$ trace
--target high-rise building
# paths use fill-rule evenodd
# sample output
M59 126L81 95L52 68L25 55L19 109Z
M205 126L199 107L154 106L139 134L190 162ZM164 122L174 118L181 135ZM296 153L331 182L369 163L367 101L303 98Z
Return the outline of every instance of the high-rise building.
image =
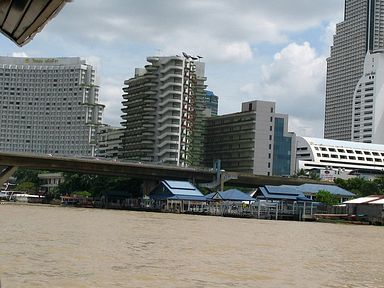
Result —
M327 60L326 99L325 108L325 118L324 137L333 139L344 140L354 140L352 135L353 127L353 104L354 92L359 80L363 75L364 61L367 54L384 48L384 0L346 0L344 21L337 25L330 57Z
M123 107L122 124L125 129L122 139L122 158L132 160L147 162L167 163L181 166L200 165L203 157L203 141L204 125L203 121L205 106L204 98L205 94L204 75L205 66L203 62L196 61L189 57L172 56L168 57L147 57L149 64L142 68L136 68L134 77L124 82Z
M111 126L107 125L100 127L98 134L96 157L107 158L115 158L115 159L119 158L122 145L121 146L122 141L122 137L125 129Z
M204 96L205 101L206 109L210 110L209 111L210 116L217 116L218 114L218 96L216 95L211 91L206 91L205 98Z
M353 125L352 130L352 141L379 144L384 144L384 50L376 50L367 54L364 67L364 73L356 87L353 100L353 108L352 121Z
M293 175L295 166L295 134L288 132L288 115L280 114L275 113L275 103L267 101L252 101L243 103L241 112L218 116L206 119L206 136L205 165L211 167L216 160L221 160L221 168L231 171L251 173L258 175Z
M34 58L12 57L0 57L0 151L26 152L65 155L93 155L95 146L97 126L101 123L104 105L98 104L98 94L99 88L95 82L95 69L80 58Z

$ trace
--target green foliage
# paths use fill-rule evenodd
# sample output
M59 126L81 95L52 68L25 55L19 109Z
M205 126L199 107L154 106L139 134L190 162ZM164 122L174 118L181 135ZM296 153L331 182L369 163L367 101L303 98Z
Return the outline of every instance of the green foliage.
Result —
M340 179L335 179L335 181L334 181L336 185L356 194L356 196L361 197L371 195L384 195L384 176L379 176L381 177L378 177L373 180L368 180L361 178L357 177L346 180Z
M320 190L316 195L316 201L319 202L320 202L326 205L337 205L339 202L339 198L328 191L324 190Z
M72 193L74 194L73 195L81 196L84 197L88 197L92 196L92 193L87 191L76 191Z
M16 178L16 182L17 184L25 182L29 182L34 183L37 187L39 183L38 174L42 173L42 171L40 170L36 170L20 168L18 169L17 169L13 176Z
M65 173L64 176L64 181L59 185L58 190L58 195L68 195L73 194L80 191L85 191L91 194L88 196L99 197L103 193L110 191L129 191L133 197L137 197L141 196L141 187L142 181L134 179L130 179L126 178L118 177L95 175L72 173Z
M17 191L23 191L27 192L32 193L38 192L37 191L38 186L35 183L31 182L24 182L17 184L17 185L15 189Z

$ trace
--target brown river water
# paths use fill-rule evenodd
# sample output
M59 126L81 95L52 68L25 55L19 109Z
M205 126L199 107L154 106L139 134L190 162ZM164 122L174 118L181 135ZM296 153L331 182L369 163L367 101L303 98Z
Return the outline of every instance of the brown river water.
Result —
M242 287L384 287L384 227L300 222L290 222L218 217L110 210L3 204L0 208L0 270L1 288L31 287Z

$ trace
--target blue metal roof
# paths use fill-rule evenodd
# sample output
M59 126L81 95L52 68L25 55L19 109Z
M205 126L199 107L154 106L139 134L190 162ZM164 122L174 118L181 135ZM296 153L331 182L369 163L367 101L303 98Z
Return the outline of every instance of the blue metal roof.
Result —
M231 189L221 192L211 193L205 196L208 198L211 199L221 199L225 201L254 201L256 200L247 194L239 190L235 189Z
M329 192L334 195L346 197L352 197L356 195L346 190L335 185L317 184L303 184L299 186L296 187L304 193L311 193L315 194L321 190L324 190Z
M161 183L165 185L172 194L177 195L183 195L200 196L204 196L197 188L190 183L186 181L177 181L165 180L161 182Z
M196 201L207 201L207 198L195 187L191 183L184 181L176 181L164 180L157 188L150 193L149 198L156 200L164 200L168 199L173 200Z
M311 201L309 198L305 197L303 193L291 187L279 186L271 186L269 185L264 187L260 187L259 190L262 194L262 196L257 196L257 198L263 198L271 200L281 200L302 201Z
M295 195L297 196L302 194L302 191L298 190L295 186L284 185L278 186L267 185L265 186L268 191L269 194L276 194L291 195Z

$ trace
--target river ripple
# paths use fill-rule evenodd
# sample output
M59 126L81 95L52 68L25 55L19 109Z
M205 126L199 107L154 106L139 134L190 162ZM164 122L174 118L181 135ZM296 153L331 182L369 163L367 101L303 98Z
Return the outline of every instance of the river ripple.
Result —
M0 276L2 288L27 287L194 287L343 287L384 287L384 251L383 247L384 227L257 220L202 216L91 209L70 208L5 204L0 206Z

